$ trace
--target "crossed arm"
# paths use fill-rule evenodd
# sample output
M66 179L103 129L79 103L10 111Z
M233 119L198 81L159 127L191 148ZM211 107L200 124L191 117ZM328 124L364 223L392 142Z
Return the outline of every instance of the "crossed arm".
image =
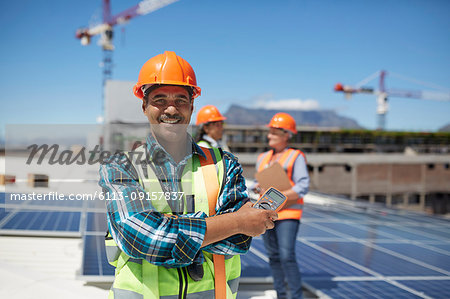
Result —
M240 165L234 159L226 158L227 179L223 192L219 198L216 208L217 216L207 217L205 213L199 212L174 217L165 215L156 211L150 201L134 200L116 200L107 202L108 218L108 226L111 234L121 250L131 257L145 259L154 264L169 267L179 267L189 265L194 260L201 249L214 253L232 255L246 253L250 245L251 237L264 233L267 228L272 228L276 213L251 208L249 203L244 205L247 195ZM123 161L127 157L117 156L100 168L100 186L107 192L130 198L131 193L144 191L138 180L136 171L131 167L125 167Z

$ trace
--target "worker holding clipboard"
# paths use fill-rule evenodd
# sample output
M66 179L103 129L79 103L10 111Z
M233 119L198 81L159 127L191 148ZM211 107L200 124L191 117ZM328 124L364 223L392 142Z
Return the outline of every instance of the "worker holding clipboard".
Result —
M270 150L259 155L256 166L257 173L255 177L258 182L259 193L262 194L271 187L274 187L285 195L287 199L283 207L278 213L278 218L273 229L267 230L263 237L265 246L268 253L276 292L278 298L287 298L287 292L285 286L286 281L292 298L302 298L301 281L301 274L296 260L295 249L296 240L303 208L303 197L308 192L309 184L309 178L306 163L306 157L300 150L291 148L287 145L292 136L297 133L295 121L288 113L277 113L267 126L269 127L268 139Z

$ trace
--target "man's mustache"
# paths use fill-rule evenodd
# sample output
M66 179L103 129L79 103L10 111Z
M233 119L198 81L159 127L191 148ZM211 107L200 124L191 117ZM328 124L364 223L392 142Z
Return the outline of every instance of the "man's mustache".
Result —
M160 121L173 120L182 120L183 118L182 116L178 115L170 115L164 114L160 116Z

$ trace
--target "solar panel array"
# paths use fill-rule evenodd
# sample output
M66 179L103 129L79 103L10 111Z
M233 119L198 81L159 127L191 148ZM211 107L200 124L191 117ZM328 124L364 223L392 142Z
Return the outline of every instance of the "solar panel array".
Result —
M81 226L83 219L83 212L87 207L87 203L79 201L70 201L64 200L56 202L44 201L29 201L27 200L14 202L10 200L8 193L0 193L0 234L7 235L27 235L48 236L77 237L81 237Z
M375 208L365 205L361 207L343 205L322 206L307 203L297 239L296 252L304 283L316 293L334 298L384 298L388 296L394 298L450 298L450 222L445 219L409 212ZM258 257L267 263L266 253L261 239L257 238L253 241L251 253L243 258L245 268L244 275L265 277L269 267L264 263L258 263Z
M297 239L297 257L302 275L304 285L318 295L334 298L352 298L356 297L373 298L450 298L450 221L443 218L416 213L383 208L378 206L351 204L342 200L323 204L306 203L304 214ZM68 205L50 209L45 203L35 204L22 203L17 209L5 209L0 205L0 233L15 233L22 234L39 233L43 235L54 232L58 235L76 234L83 237L83 257L80 278L90 281L113 281L114 268L107 263L104 245L104 236L106 229L106 216L102 207L93 207L87 203L77 202ZM270 269L264 246L261 238L254 238L251 249L242 259L242 280L251 282L266 281L270 280ZM0 192L0 204L5 204L5 194Z

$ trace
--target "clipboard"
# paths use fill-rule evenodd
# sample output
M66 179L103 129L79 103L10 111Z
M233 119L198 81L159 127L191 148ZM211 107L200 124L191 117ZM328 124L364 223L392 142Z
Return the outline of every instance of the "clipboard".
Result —
M279 190L286 190L292 187L290 183L289 179L286 173L282 167L278 162L273 163L273 164L259 172L255 173L255 178L258 182L261 187L266 190L270 188L270 187L274 187Z

